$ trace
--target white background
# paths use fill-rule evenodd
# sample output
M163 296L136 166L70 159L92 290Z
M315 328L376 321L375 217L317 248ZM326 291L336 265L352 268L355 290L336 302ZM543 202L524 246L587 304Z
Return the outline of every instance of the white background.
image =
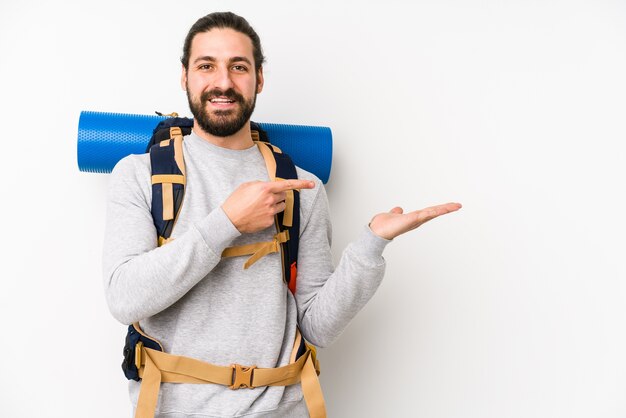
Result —
M593 0L356 2L154 1L2 2L0 6L0 102L2 118L2 270L0 282L0 417L126 417L131 413L120 365L125 329L110 316L104 301L100 268L107 175L79 173L76 160L76 135L80 110L151 114L155 110L188 114L185 97L179 86L179 59L185 34L196 19L211 11L232 10L248 18L261 36L267 57L265 90L259 97L255 121L331 126L334 134L334 161L328 189L334 226L335 257L374 214L400 204L409 210L449 201L461 201L465 208L397 239L385 251L389 269L378 293L333 346L322 351L322 381L330 417L498 418L503 417L626 417L626 315L625 220L626 2Z

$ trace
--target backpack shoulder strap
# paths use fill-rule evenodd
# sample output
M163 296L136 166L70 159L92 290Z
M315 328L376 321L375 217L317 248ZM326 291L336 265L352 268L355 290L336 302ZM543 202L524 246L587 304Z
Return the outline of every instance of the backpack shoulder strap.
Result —
M181 128L175 126L169 128L169 139L164 139L149 148L151 164L152 176L152 201L151 210L154 223L157 230L159 246L168 243L183 202L186 181L183 151L183 134Z
M283 267L283 277L291 292L295 294L296 290L297 263L299 243L300 221L300 206L299 191L295 190L290 190L286 192L286 209L276 215L275 220L276 227L279 234L287 231L288 240L281 243ZM256 142L265 160L271 181L291 179L298 179L295 165L289 156L281 152L279 148L269 143L263 142Z
M158 245L161 246L169 241L184 199L186 180L182 143L185 127L175 126L166 127L160 124L157 131L163 135L164 130L169 133L169 138L156 143L149 148L152 173L152 203L151 210L158 237ZM300 210L299 191L291 190L286 193L286 209L275 217L277 232L275 242L261 243L240 247L228 247L222 255L226 257L253 254L246 264L246 268L268 253L277 251L272 249L272 245L280 244L283 266L283 278L292 293L296 292L297 263L300 225ZM271 181L291 179L297 179L297 172L293 161L277 147L269 143L267 135L257 124L252 124L252 135L264 158Z

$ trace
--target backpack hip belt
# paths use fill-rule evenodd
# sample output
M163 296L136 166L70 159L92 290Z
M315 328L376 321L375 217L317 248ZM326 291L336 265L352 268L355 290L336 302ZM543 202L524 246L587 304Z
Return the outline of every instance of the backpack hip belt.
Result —
M305 402L312 418L326 418L324 401L318 378L319 368L315 348L304 341L298 330L289 365L273 368L260 368L235 364L228 366L220 366L189 357L173 355L151 348L147 348L140 339L135 346L135 363L141 383L135 418L153 418L156 409L160 384L167 383L220 384L235 390L268 386L285 386L301 383ZM139 328L138 324L134 324L135 329L145 337L149 338Z

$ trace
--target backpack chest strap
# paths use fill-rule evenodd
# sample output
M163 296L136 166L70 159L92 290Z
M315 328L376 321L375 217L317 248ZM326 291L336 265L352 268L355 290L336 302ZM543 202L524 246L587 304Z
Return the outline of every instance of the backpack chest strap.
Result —
M233 257L247 255L252 255L244 264L244 269L247 269L260 259L269 254L279 252L282 244L286 243L290 238L288 229L285 229L274 235L274 240L245 245L228 247L221 254L222 257ZM255 141L264 159L270 180L273 181L280 181L285 180L276 176L277 168L277 164L272 151L277 152L281 150L265 142ZM285 227L293 226L294 190L287 190L285 199L286 207L283 213L282 225ZM278 220L276 217L276 223L278 227Z
M280 245L288 241L289 239L289 231L285 230L275 235L273 241L268 241L239 246L229 247L224 250L221 255L223 258L228 257L233 257L247 255L252 255L244 264L244 269L248 269L253 264L268 254L275 253L280 251Z

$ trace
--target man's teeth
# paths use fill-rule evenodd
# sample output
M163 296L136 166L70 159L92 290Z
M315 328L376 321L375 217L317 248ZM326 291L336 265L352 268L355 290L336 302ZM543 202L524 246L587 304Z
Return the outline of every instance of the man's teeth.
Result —
M215 98L214 99L210 99L210 102L213 103L232 103L235 101L233 100L227 99Z

